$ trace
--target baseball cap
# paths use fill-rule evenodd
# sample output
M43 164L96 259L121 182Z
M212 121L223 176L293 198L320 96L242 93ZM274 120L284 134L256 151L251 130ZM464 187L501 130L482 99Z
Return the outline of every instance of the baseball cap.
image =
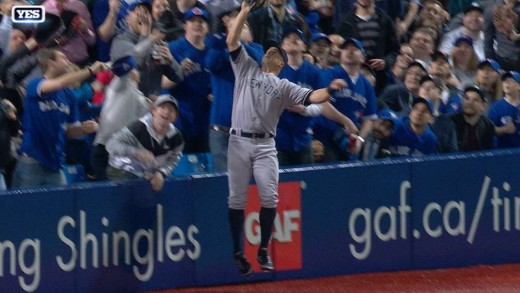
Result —
M487 99L483 92L478 86L474 85L469 85L464 88L463 93L470 91L477 93L485 103L487 101Z
M177 100L172 96L168 94L162 94L164 95L159 95L156 99L153 104L156 108L157 107L165 103L170 103L174 105L174 106L178 113L179 111L179 106Z
M498 62L492 59L489 58L483 61L478 65L478 69L485 65L488 65L494 70L498 73L500 74L500 70L501 70L500 66Z
M137 6L142 5L146 7L149 11L151 14L152 10L152 6L150 1L146 0L137 0L133 2L128 6L127 11L131 11L137 7Z
M113 73L117 76L122 76L126 74L136 67L137 63L134 57L129 55L121 58L115 61L112 65L111 69Z
M282 35L282 40L289 35L294 33L295 34L302 40L304 40L303 33L301 30L296 27L292 26L289 27L285 28L284 29Z
M352 44L358 48L359 49L360 49L364 56L366 53L366 52L362 43L358 40L354 38L347 38L342 45L341 48L342 49L347 48L345 47L349 44Z
M395 112L388 108L386 108L381 110L377 113L378 119L386 121L391 121L394 125L399 118L398 116Z
M434 85L442 91L444 88L442 83L439 78L429 75L424 75L420 80L419 84L422 85L424 82L431 81L435 84Z
M193 7L184 14L184 20L189 20L194 17L197 17L195 16L202 17L207 23L209 20L209 15L205 10L198 7Z
M322 39L326 40L330 45L332 42L326 34L319 32L312 34L310 39L309 42L312 43L313 43L321 39Z
M449 63L449 56L441 51L435 51L432 55L431 57L434 62L439 60L439 59Z
M411 62L410 62L407 69L408 69L414 66L417 66L426 73L427 73L427 70L425 64L420 61L415 60Z
M502 80L505 80L507 78L512 78L518 83L520 83L520 73L519 73L515 71L508 71L502 75Z
M464 42L468 43L472 48L473 46L473 39L469 36L466 35L462 35L456 39L453 44L455 46L459 46L457 45L461 42Z
M430 112L430 114L433 114L433 107L432 103L428 100L424 98L420 97L417 97L413 99L412 103L412 107L413 107L417 104L421 103L425 104Z
M472 11L479 11L480 13L484 13L484 11L480 4L477 2L473 2L464 8L463 13L466 14Z
M288 59L286 51L280 47L280 45L274 40L268 40L264 43L263 48L265 53L266 52L272 47L273 47L279 50L280 53L285 64L289 63L288 62Z

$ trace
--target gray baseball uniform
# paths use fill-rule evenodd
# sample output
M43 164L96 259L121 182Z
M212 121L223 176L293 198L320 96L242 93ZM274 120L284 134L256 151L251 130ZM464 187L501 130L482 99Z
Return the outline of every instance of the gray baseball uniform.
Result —
M230 193L228 200L228 206L233 209L244 210L246 205L248 185L252 175L254 176L260 195L261 206L267 208L275 208L278 201L278 163L274 137L276 133L276 127L282 112L289 106L297 104L302 104L313 91L301 87L285 79L281 79L271 73L265 73L259 68L258 63L251 58L242 47L231 53L231 63L236 78L235 82L231 133L228 150L228 177Z

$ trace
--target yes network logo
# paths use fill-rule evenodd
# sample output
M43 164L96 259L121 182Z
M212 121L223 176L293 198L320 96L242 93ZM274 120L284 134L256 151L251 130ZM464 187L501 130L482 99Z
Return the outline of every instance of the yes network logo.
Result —
M279 201L277 209L277 213L274 224L272 238L270 245L270 253L276 271L291 270L302 269L302 249L301 204L301 191L299 182L284 182L279 184ZM260 204L257 185L250 185L248 192L248 204L246 208L245 233L245 251L246 257L250 260L255 272L260 272L259 266L256 260L257 254L261 239L259 218Z
M24 5L26 6L13 6L11 13L11 18L13 21L13 23L41 23L45 21L45 8L42 6Z

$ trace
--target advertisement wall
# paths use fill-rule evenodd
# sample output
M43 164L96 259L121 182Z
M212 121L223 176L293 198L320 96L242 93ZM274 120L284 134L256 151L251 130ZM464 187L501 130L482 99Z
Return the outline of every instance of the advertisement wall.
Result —
M520 151L499 152L429 158L289 169L280 173L279 201L271 248L276 271L269 273L260 272L256 264L254 277L242 278L234 266L227 216L227 178L225 174L209 174L170 178L161 192L152 192L147 182L133 181L78 185L58 188L0 192L0 292L130 292L270 280L318 277L369 272L466 266L470 265L519 262L520 224L520 176L515 175L516 165L520 158ZM260 238L258 218L259 204L256 185L251 181L244 236L246 254L253 264Z

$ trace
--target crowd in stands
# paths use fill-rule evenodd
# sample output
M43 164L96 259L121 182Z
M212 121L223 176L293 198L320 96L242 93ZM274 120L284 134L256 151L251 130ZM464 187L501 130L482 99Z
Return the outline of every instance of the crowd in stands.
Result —
M242 0L50 0L36 1L4 0L0 5L0 189L66 184L61 169L65 164L82 164L90 181L144 177L149 179L154 190L161 189L165 177L169 176L183 154L211 153L214 171L226 171L235 79L226 45L226 32L233 22ZM347 88L332 92L330 102L318 105L292 107L285 110L274 133L280 166L403 157L520 147L520 0L268 0L266 5L251 13L241 35L241 41L248 54L262 66L263 44L273 40L287 53L287 62L279 76L311 90L326 87L333 79L342 78L348 83ZM11 8L18 5L42 5L46 11L46 21L40 24L13 23Z

